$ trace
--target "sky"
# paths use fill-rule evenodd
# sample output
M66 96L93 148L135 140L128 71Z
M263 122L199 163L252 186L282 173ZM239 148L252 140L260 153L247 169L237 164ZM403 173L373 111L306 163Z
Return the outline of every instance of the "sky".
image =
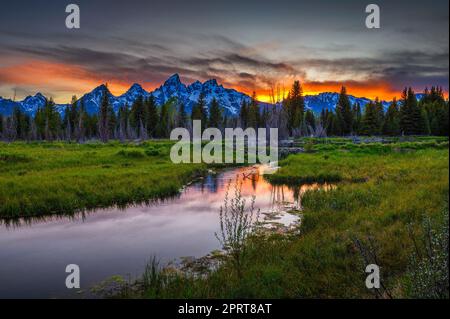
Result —
M81 95L106 82L114 95L122 94L135 82L150 91L160 86L171 75L177 72L185 83L214 78L223 85L250 94L255 91L260 100L269 102L271 89L288 90L294 80L301 81L305 95L323 92L338 92L343 84L352 95L389 100L398 95L404 86L412 86L418 93L428 86L442 86L447 93L449 86L449 0L420 1L416 0L344 0L340 1L324 0L304 1L298 0L256 1L252 0L202 1L86 0L59 1L41 0L0 0L0 97L21 99L39 92L53 98L58 103L68 103L73 95ZM381 10L381 29L367 29L365 7L371 3L377 3ZM66 7L70 3L78 4L81 12L81 29L66 29Z

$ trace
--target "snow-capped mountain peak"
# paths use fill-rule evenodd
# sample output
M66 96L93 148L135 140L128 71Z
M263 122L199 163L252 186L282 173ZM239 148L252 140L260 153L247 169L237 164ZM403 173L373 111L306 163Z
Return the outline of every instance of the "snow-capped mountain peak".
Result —
M136 83L134 83L128 90L125 94L129 94L140 93L145 92L145 91L140 84Z
M90 114L96 114L100 109L102 97L106 94L111 105L116 112L123 106L130 107L140 95L145 99L153 96L157 105L161 106L169 100L175 98L178 102L184 104L186 112L190 113L193 107L198 101L200 94L203 93L208 107L214 98L215 98L226 115L234 116L238 115L243 101L250 102L251 98L247 95L232 89L226 88L219 84L216 79L211 79L204 82L196 81L186 86L181 80L179 74L173 74L158 88L152 92L148 92L138 83L133 84L125 93L119 96L114 96L105 84L100 85L79 99L78 103L83 102L86 110ZM16 102L9 99L4 99L0 97L0 114L6 115L10 115L15 107L19 107L25 112L31 115L35 114L37 110L45 105L46 97L39 92L35 95L26 97L23 101ZM309 95L305 96L305 106L316 113L320 113L324 109L334 110L339 98L339 93L331 92L324 92L316 95ZM371 100L366 98L360 98L349 95L349 99L351 104L359 103L363 109ZM57 105L57 109L62 115L67 105L65 104ZM389 106L390 102L381 101L386 109ZM421 94L417 94L419 100L422 96Z
M180 77L178 73L176 73L172 75L165 81L164 86L178 85L182 83Z
M212 79L205 81L203 84L204 87L213 87L211 88L217 87L219 86L216 79Z

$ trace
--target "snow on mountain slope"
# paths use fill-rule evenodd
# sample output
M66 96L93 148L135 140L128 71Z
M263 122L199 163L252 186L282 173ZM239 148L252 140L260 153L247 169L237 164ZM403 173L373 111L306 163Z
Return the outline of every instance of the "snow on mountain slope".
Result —
M170 98L176 98L179 102L184 104L187 112L190 113L202 92L205 96L205 100L208 106L215 97L223 109L225 113L229 115L237 115L243 100L250 101L250 97L233 89L227 89L218 84L216 80L209 80L203 83L197 81L188 86L182 83L178 74L174 74L161 86L152 92L148 92L142 88L139 84L133 84L128 91L120 96L116 97L110 93L106 86L102 85L96 88L91 92L83 96L80 100L82 100L88 113L93 114L99 111L101 103L102 96L106 93L111 104L117 113L120 106L127 105L130 107L136 99L141 95L145 100L151 96L155 98L156 103L160 106L167 102Z
M196 81L189 85L182 83L178 74L174 74L166 80L164 84L152 92L148 92L140 85L136 83L132 85L128 91L117 97L112 94L105 85L100 85L90 92L84 95L79 101L83 100L85 108L89 114L93 114L98 113L103 95L107 94L109 101L116 112L122 106L127 105L129 108L140 95L145 99L154 96L156 103L160 106L172 98L176 98L185 105L186 112L190 113L194 105L196 104L201 93L205 94L205 100L208 106L209 106L214 97L227 116L238 116L243 100L250 102L251 98L247 95L232 89L225 88L214 79L209 80L203 83ZM11 115L14 107L18 106L25 112L31 115L36 113L37 109L44 106L46 98L42 94L38 93L34 96L29 96L22 101L16 102L6 99L0 98L0 114L7 115ZM316 95L309 95L305 96L305 106L316 113L320 113L322 109L334 110L339 98L339 93L327 92ZM363 109L371 101L366 98L359 98L349 95L349 99L352 105L358 101ZM67 104L60 104L55 107L61 115L63 114ZM382 101L384 107L387 108L391 102ZM419 100L424 94L417 94ZM265 106L270 105L266 103L260 103Z
M323 109L334 110L338 102L339 98L339 93L329 92L325 92L317 95L309 95L305 96L305 104L306 108L311 110L316 113L320 113ZM352 105L358 102L363 110L365 107L371 100L366 98L359 98L349 95L349 100ZM389 106L390 102L382 101L382 103L385 109Z
M205 100L208 106L214 98L218 101L219 105L223 108L224 112L229 115L238 115L243 100L250 101L251 99L248 95L238 92L233 89L228 89L218 84L214 78L203 83L197 81L187 86L181 82L178 74L173 74L162 86L151 93L155 98L158 104L161 105L171 98L176 97L179 101L185 105L185 109L189 114L202 92L205 96Z
M38 109L44 106L46 102L46 98L40 93L35 94L37 95L32 96L28 96L22 101L16 102L18 101L13 101L9 99L4 99L0 96L0 114L8 116L12 114L14 108L18 107L24 112L31 115L34 115Z

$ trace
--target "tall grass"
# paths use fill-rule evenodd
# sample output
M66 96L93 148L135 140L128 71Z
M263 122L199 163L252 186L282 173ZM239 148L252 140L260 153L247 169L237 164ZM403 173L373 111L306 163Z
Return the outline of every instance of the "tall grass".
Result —
M176 194L182 185L205 170L205 166L201 164L184 164L176 165L171 162L169 155L171 143L165 142L149 142L138 145L113 142L107 144L93 143L83 145L71 143L23 143L0 144L0 218L12 218L52 214L70 214L74 211L114 205L124 205L134 202L139 202L163 196Z
M436 297L432 289L423 289L413 296L408 284L411 280L411 258L416 252L416 246L411 239L409 228L415 233L423 233L422 221L426 218L436 219L445 208L449 192L448 167L449 149L422 144L402 153L391 146L387 152L377 144L359 149L343 149L340 144L325 150L320 148L313 153L292 155L281 162L282 170L269 178L273 180L322 181L339 176L337 187L327 192L307 192L303 198L303 215L299 235L288 236L275 234L268 237L251 236L245 241L246 253L240 262L242 266L240 276L236 276L232 270L234 266L231 259L205 278L177 277L178 284L169 284L160 295L185 298L372 298L375 294L365 286L365 265L361 263L361 253L354 239L370 239L376 246L376 258L381 268L381 277L386 290L392 298L423 297ZM419 274L424 287L433 287L428 279L429 266L418 263L413 267ZM427 245L417 245L421 255L427 256ZM144 292L135 296L146 297ZM448 295L448 285L444 290ZM441 254L443 248L437 248Z

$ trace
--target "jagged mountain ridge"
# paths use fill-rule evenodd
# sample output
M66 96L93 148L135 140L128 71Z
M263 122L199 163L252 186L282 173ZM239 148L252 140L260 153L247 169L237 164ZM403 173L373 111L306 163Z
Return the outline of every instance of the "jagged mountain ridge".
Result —
M215 97L220 106L226 114L233 116L238 114L242 103L245 99L248 103L251 99L248 95L239 92L233 89L228 89L218 84L216 80L209 80L203 83L197 81L189 85L183 84L177 73L168 79L163 85L151 92L147 92L142 86L136 83L132 85L128 91L117 97L111 94L104 84L96 88L91 92L83 96L80 100L82 100L88 113L93 114L98 112L103 94L107 94L110 102L116 112L121 106L126 105L131 106L136 99L141 95L145 100L151 96L155 98L156 103L160 106L167 102L170 98L176 98L185 105L186 110L189 114L197 101L201 92L205 93L205 100L208 106Z
M147 92L142 86L136 83L132 85L128 91L119 96L115 96L109 91L105 85L100 85L90 92L81 97L79 100L84 102L85 107L89 114L94 114L98 112L103 94L107 94L109 101L116 112L121 106L126 105L131 106L136 99L140 96L147 98L153 95L157 104L160 106L172 98L176 98L185 105L185 109L189 113L197 101L201 92L205 94L206 103L209 105L215 97L224 113L230 116L234 116L238 115L243 101L251 102L250 96L232 89L225 88L214 79L209 80L203 83L196 81L189 85L182 83L178 74L174 74L166 80L163 85L151 92ZM45 105L46 97L39 93L35 95L26 97L23 101L13 101L9 99L4 99L0 97L0 114L6 115L10 115L15 107L19 107L23 111L30 115L34 115L38 109ZM329 92L325 92L317 95L309 95L305 96L305 104L306 108L318 113L323 109L334 110L339 97L339 93ZM353 104L357 102L364 108L371 100L366 98L360 98L349 95L350 102ZM58 104L57 109L62 115L68 104ZM389 106L390 102L382 101L385 108ZM417 94L418 98L421 98L422 94ZM264 105L271 105L266 103L260 103Z

